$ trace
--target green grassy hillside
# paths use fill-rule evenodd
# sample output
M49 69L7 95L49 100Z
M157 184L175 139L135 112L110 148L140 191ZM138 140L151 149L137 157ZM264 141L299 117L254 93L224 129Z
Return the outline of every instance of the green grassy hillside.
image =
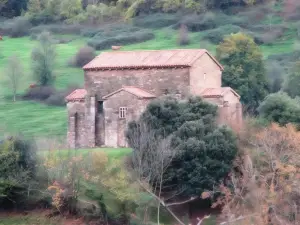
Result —
M217 43L213 40L219 35L222 37L229 33L228 29L248 33L261 42L260 47L266 59L277 54L289 53L293 52L298 41L298 28L300 25L297 21L285 20L281 17L280 11L281 7L277 5L270 10L258 21L252 23L251 19L255 13L263 12L262 7L252 8L245 12L237 14L233 16L226 16L216 13L213 15L207 15L215 24L213 29L207 29L199 31L195 31L191 30L188 34L190 41L188 45L182 46L178 46L178 30L169 25L158 28L158 24L145 23L145 25L136 23L133 20L133 25L138 24L142 29L147 28L155 35L154 39L140 43L124 45L123 50L156 49L195 48L206 48L214 54ZM11 92L9 87L6 83L6 66L8 57L15 54L20 57L24 67L24 74L18 94L23 94L30 84L34 82L31 73L31 64L30 59L31 51L36 42L29 37L15 38L4 37L4 41L0 42L0 131L7 133L21 132L28 136L47 136L66 135L67 117L65 107L55 107L36 102L32 102L19 100L14 103L10 100ZM78 49L86 44L89 38L79 33L76 35L56 35L57 38L65 37L73 39L69 42L64 44L57 44L57 55L55 69L56 80L54 85L58 89L64 89L71 85L83 86L83 71L79 68L73 68L68 66L68 61L75 54ZM188 25L190 22L192 28L198 23L197 18L191 17L187 17ZM147 21L147 18L143 18L142 22ZM278 31L276 34L272 34L273 31ZM157 28L149 28L150 25ZM201 17L201 21L205 20ZM98 49L97 53L101 53Z

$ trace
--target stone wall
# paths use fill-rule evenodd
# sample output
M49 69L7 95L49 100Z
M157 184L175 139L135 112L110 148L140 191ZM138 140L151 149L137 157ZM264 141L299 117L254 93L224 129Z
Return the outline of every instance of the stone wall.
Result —
M140 99L133 95L125 91L121 91L109 97L108 99L104 101L105 121L105 146L112 147L128 147L125 138L125 130L127 129L127 125L130 121L138 119L140 115L144 110L149 100ZM119 107L127 107L127 114L126 118L119 118Z
M171 93L175 93L178 91L184 95L187 95L189 92L189 68L179 68L177 69L140 69L136 70L132 69L120 70L89 71L85 71L85 89L92 93L97 95L98 99L110 93L119 89L123 86L136 86L147 90L157 95L158 96L164 94L166 90Z
M212 60L208 54L204 54L203 56L196 60L192 67L190 69L190 88L191 94L195 95L199 95L203 89L208 88L216 88L221 87L222 79L222 72L220 67Z
M241 103L232 103L234 104L229 104L219 105L218 112L218 121L217 119L218 124L223 125L221 124L227 125L232 128L235 132L239 132L242 129L243 125L242 107Z
M69 102L67 103L68 115L68 131L67 136L69 147L73 149L75 148L86 147L87 145L86 141L85 116L85 103L81 101L77 101L75 102Z

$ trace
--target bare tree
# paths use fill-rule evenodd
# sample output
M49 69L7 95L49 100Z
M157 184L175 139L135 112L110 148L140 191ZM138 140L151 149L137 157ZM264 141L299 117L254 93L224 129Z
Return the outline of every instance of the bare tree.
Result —
M234 224L253 225L251 224L264 225L270 224L277 225L293 225L300 224L299 209L300 203L299 199L300 193L298 188L300 184L298 177L300 177L300 160L299 156L300 148L300 134L291 124L284 127L274 124L261 130L251 130L251 134L247 134L248 144L243 146L244 154L237 163L240 171L237 173L233 171L231 175L231 190L224 185L222 185L216 189L222 193L222 197L218 199L214 206L219 205L223 206L222 217L224 221L220 225Z
M23 75L23 67L19 58L15 55L12 55L8 60L7 70L6 74L8 79L9 85L11 88L13 96L13 101L16 101L16 95L19 87L20 81Z
M138 124L138 128L134 129L134 133L131 133L129 141L134 150L131 161L134 174L136 177L140 186L158 201L157 214L157 224L160 225L160 207L163 206L177 221L180 225L185 225L179 217L172 211L171 207L187 203L196 199L195 197L181 201L174 201L179 193L180 195L181 189L171 193L167 193L163 191L164 175L178 151L177 149L172 149L171 142L172 137L170 136L164 139L156 136L153 130L149 129L146 124Z

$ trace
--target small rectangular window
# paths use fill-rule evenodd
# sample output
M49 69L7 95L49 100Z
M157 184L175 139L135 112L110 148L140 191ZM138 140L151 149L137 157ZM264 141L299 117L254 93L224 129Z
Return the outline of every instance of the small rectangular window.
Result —
M119 110L119 118L126 118L127 111L127 107L120 107Z

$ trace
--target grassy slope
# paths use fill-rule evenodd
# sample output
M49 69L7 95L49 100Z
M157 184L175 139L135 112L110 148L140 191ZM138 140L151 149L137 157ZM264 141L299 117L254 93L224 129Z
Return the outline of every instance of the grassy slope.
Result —
M4 85L0 85L0 134L2 129L6 132L22 132L30 136L40 136L65 135L66 131L67 117L65 107L52 107L32 102L20 101L13 103L6 98L10 95L9 87ZM36 42L26 37L13 39L5 37L5 41L0 43L0 52L2 57L0 59L0 84L5 84L5 67L8 57L13 54L18 54L23 63L25 74L19 91L20 95L29 85L32 81L30 66L30 53ZM77 49L85 44L85 40L79 36L71 36L75 39L71 43L57 45L57 56L55 72L57 77L55 86L60 89L72 84L83 85L83 73L81 69L77 68L71 68L67 66L68 60L73 56ZM216 46L209 43L201 41L201 36L206 32L190 33L190 44L183 47L177 46L177 31L164 28L159 30L155 30L155 39L142 43L124 46L124 50L153 49L195 48L205 48L214 53ZM293 51L294 46L296 39L296 30L293 23L289 23L289 30L285 32L284 36L279 39L272 45L261 46L264 56L268 57L269 55ZM275 24L281 22L280 18L274 17L271 22ZM270 20L267 20L262 23L270 23Z

